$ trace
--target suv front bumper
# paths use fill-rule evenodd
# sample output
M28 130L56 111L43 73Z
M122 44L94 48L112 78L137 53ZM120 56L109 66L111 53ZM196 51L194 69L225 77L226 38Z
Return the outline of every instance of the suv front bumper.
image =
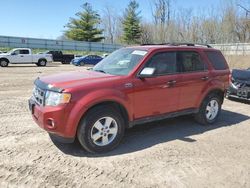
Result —
M28 100L29 106L29 108L31 112L33 120L43 129L47 131L50 135L54 135L54 138L60 142L66 143L70 143L74 142L75 138L75 135L72 135L72 131L69 130L71 129L66 129L67 125L66 124L68 115L66 114L65 113L66 109L66 105L62 105L54 107L46 107L37 105L33 99L32 98Z

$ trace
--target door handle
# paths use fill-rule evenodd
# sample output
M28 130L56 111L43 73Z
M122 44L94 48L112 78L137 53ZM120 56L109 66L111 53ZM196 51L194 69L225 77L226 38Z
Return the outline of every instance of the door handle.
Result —
M207 76L204 77L202 77L201 80L206 81L210 78Z
M170 87L175 85L176 83L176 81L175 80L171 80L167 82L167 85Z
M24 57L22 54L20 57Z

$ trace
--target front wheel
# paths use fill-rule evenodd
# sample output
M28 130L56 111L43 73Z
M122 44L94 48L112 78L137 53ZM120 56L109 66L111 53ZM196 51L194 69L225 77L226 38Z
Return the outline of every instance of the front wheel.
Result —
M203 102L200 108L198 113L194 115L197 122L203 125L207 125L212 124L216 121L221 111L221 107L222 103L221 98L217 95L214 94L207 96L205 100Z
M9 63L8 61L3 59L4 60L0 60L0 66L3 67L7 67Z
M90 152L95 153L106 152L111 150L115 148L121 141L124 134L124 121L121 115L116 109L111 106L101 106L93 109L88 112L86 116L81 122L78 129L77 134L78 139L83 148Z

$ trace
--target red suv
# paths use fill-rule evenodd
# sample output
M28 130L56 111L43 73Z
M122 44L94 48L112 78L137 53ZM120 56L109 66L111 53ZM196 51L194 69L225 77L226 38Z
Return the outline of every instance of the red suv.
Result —
M149 45L123 48L114 52L99 63L93 69L76 72L63 73L39 78L35 79L35 85L32 97L29 101L29 105L34 121L53 136L63 142L72 142L77 138L82 146L89 152L102 152L110 150L117 146L123 137L125 129L134 125L189 114L193 114L196 120L200 123L205 125L214 123L220 113L225 91L229 84L229 76L230 72L225 59L220 51L212 48L208 45L184 44L169 44L167 45Z

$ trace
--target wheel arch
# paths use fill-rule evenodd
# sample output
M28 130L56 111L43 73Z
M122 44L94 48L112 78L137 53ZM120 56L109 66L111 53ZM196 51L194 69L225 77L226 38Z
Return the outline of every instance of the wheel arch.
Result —
M80 121L81 121L82 118L93 109L98 107L105 106L111 106L119 111L122 116L123 118L124 116L124 119L126 127L127 129L129 120L129 115L127 110L124 105L117 101L113 100L106 100L104 101L100 101L102 102L95 103L88 107L86 111L82 114Z
M47 62L47 59L45 58L40 58L39 60L38 58L38 63L39 63L43 60Z
M203 101L205 100L207 96L214 94L218 95L220 98L223 105L224 100L225 92L223 89L219 88L214 88L205 93L205 95L203 95L202 100L201 99L198 106L200 107L201 106Z
M1 59L0 57L0 61L2 60L6 60L9 64L10 63L9 59L5 58L7 57L2 57Z
M66 123L69 125L66 128L66 132L69 132L72 137L74 136L75 137L77 133L78 128L81 122L86 115L91 110L97 107L110 105L118 110L121 114L124 119L125 128L129 128L130 115L128 110L125 106L125 105L120 102L116 100L102 100L104 101L100 101L87 105L88 106L82 105L81 106L83 107L79 108L78 108L79 106L72 111L69 118L70 122ZM79 102L78 104L80 105Z

